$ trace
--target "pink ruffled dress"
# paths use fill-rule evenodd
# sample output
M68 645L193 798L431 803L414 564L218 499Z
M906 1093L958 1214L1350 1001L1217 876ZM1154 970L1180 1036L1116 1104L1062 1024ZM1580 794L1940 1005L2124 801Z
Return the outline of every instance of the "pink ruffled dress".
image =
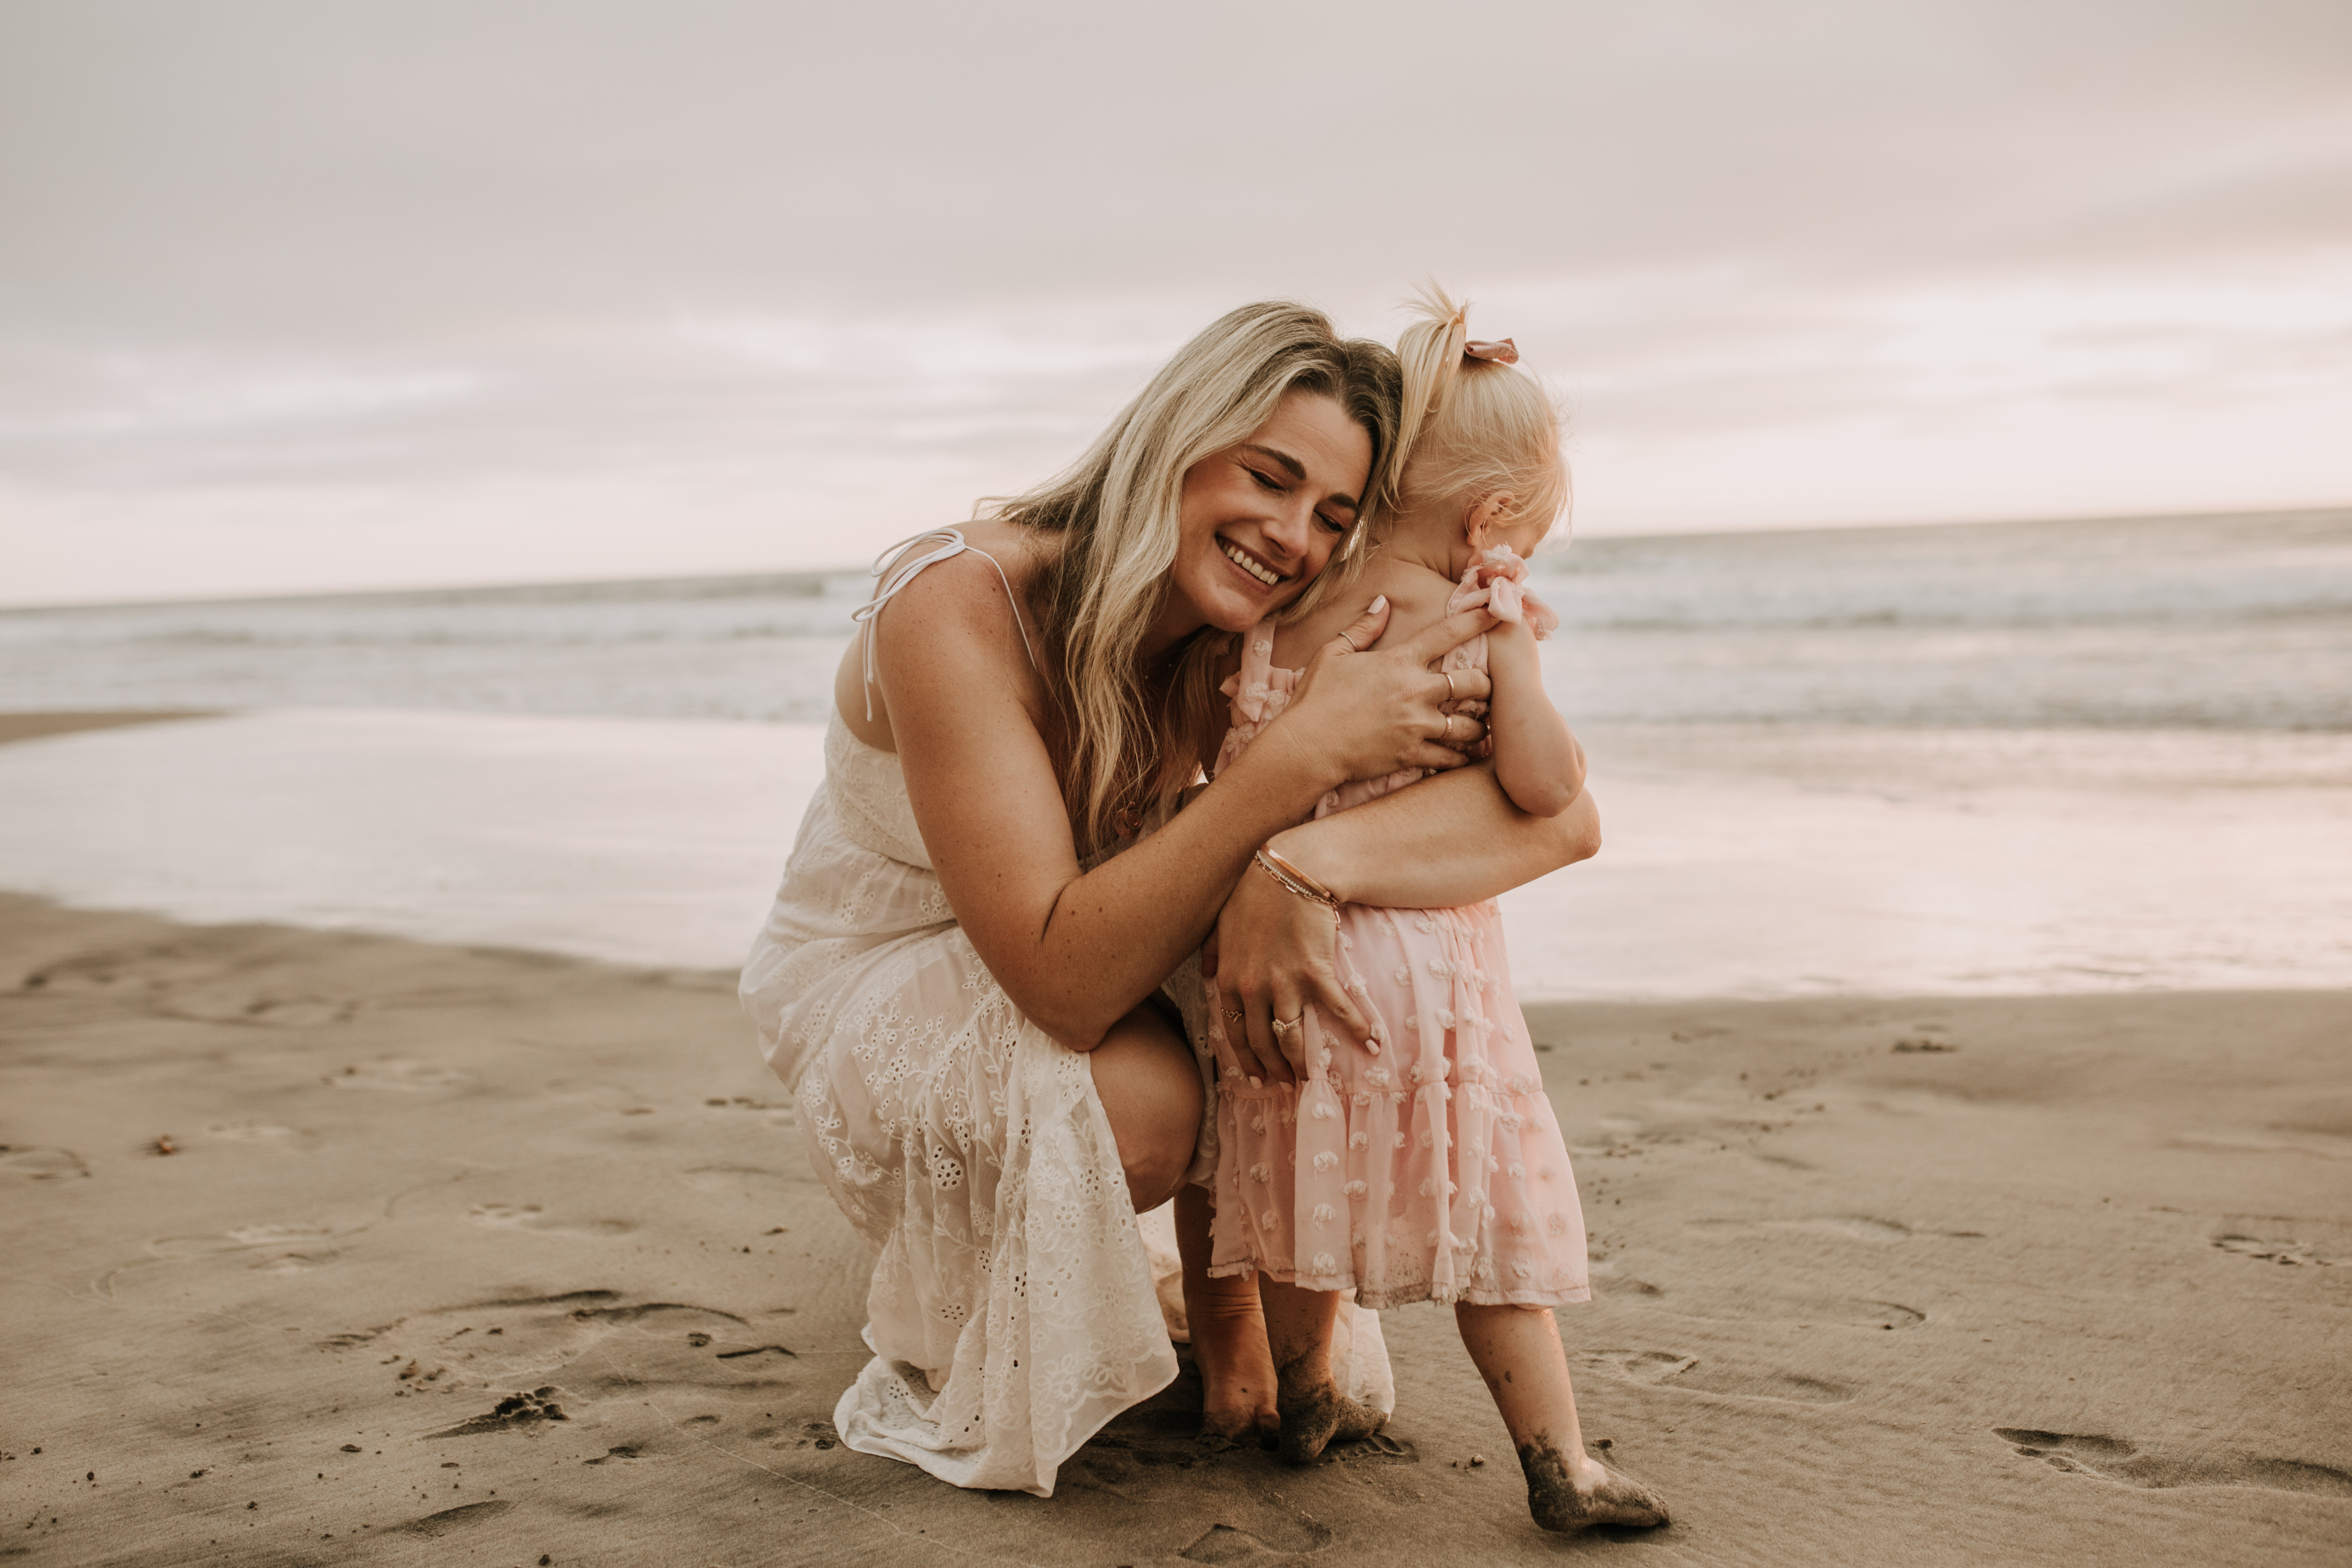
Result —
M1306 1012L1308 1081L1252 1089L1244 1079L1216 1084L1213 1276L1265 1272L1311 1289L1354 1290L1360 1305L1382 1309L1424 1300L1549 1306L1590 1300L1585 1233L1573 1173L1509 979L1498 907L1491 900L1461 909L1407 910L1347 905L1339 911L1339 973L1374 1026L1369 1041L1339 1033L1317 1007ZM1240 672L1225 686L1234 719L1215 764L1220 772L1286 708L1301 672L1271 665L1272 626L1248 633ZM1507 549L1485 552L1448 599L1447 614L1486 603L1501 620L1528 622L1540 638L1559 618L1525 591L1526 563ZM1410 771L1345 785L1318 805L1318 818L1390 792L1423 776ZM1441 668L1484 669L1487 650L1482 636L1451 651ZM1223 1027L1213 1000L1193 1032L1197 1041Z

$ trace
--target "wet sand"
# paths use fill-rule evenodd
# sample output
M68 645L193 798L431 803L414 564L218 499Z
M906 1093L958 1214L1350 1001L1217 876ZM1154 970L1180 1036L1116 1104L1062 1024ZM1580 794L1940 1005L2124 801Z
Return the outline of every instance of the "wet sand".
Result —
M0 1400L0 1551L29 1563L1061 1563L1544 1562L1583 1556L1714 1563L2327 1563L2352 1551L2352 993L1547 1005L1531 1010L1595 1238L1597 1301L1561 1312L1590 1436L1674 1504L1668 1531L1564 1542L1532 1527L1501 1427L1440 1309L1389 1313L1400 1400L1389 1440L1300 1472L1256 1452L1206 1456L1191 1444L1190 1377L1099 1436L1066 1466L1054 1499L961 1493L834 1443L827 1417L857 1363L867 1258L808 1172L787 1097L760 1064L727 977L269 926L194 927L0 894L0 1297L9 1315L10 1375Z
M0 712L0 744L55 736L144 724L217 716L205 710L153 710L29 711Z

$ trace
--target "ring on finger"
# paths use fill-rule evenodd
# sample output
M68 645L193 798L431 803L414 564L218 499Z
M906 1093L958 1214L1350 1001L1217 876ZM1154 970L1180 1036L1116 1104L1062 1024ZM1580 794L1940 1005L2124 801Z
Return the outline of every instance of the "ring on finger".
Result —
M1451 671L1439 671L1446 682L1447 689L1447 702L1450 703L1457 700L1454 676Z
M1245 1022L1245 1015L1243 1010L1235 1008L1223 1008L1220 1010L1223 1017L1235 1024L1242 1024Z
M1270 1018L1270 1026L1276 1040L1286 1039L1301 1028L1304 1015L1287 1019Z

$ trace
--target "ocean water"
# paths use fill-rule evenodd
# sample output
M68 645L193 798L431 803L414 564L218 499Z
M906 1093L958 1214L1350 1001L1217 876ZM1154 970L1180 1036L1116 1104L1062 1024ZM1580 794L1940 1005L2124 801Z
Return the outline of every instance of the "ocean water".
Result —
M1527 998L2047 992L2352 985L2352 510L2279 516L1591 541L1539 558L1540 587L1567 622L1547 652L1549 684L1588 742L1607 842L1601 856L1504 897L1514 981ZM823 769L818 731L866 575L843 574L0 613L0 710L207 708L235 714L0 745L0 887L198 921L270 920L702 968L740 963Z
M1564 614L1564 631L1547 649L1547 677L1556 700L1577 722L1798 724L2042 729L2352 731L2352 510L2285 514L1588 540L1538 556L1541 592ZM821 722L853 608L871 587L861 572L0 612L0 709L359 707L645 718L716 718Z

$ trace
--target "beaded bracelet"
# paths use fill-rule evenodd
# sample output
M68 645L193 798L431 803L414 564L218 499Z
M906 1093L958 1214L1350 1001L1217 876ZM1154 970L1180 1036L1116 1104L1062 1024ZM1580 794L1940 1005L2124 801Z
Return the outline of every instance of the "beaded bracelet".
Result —
M1254 858L1258 868L1289 892L1324 906L1336 916L1343 900L1267 846L1260 848Z

